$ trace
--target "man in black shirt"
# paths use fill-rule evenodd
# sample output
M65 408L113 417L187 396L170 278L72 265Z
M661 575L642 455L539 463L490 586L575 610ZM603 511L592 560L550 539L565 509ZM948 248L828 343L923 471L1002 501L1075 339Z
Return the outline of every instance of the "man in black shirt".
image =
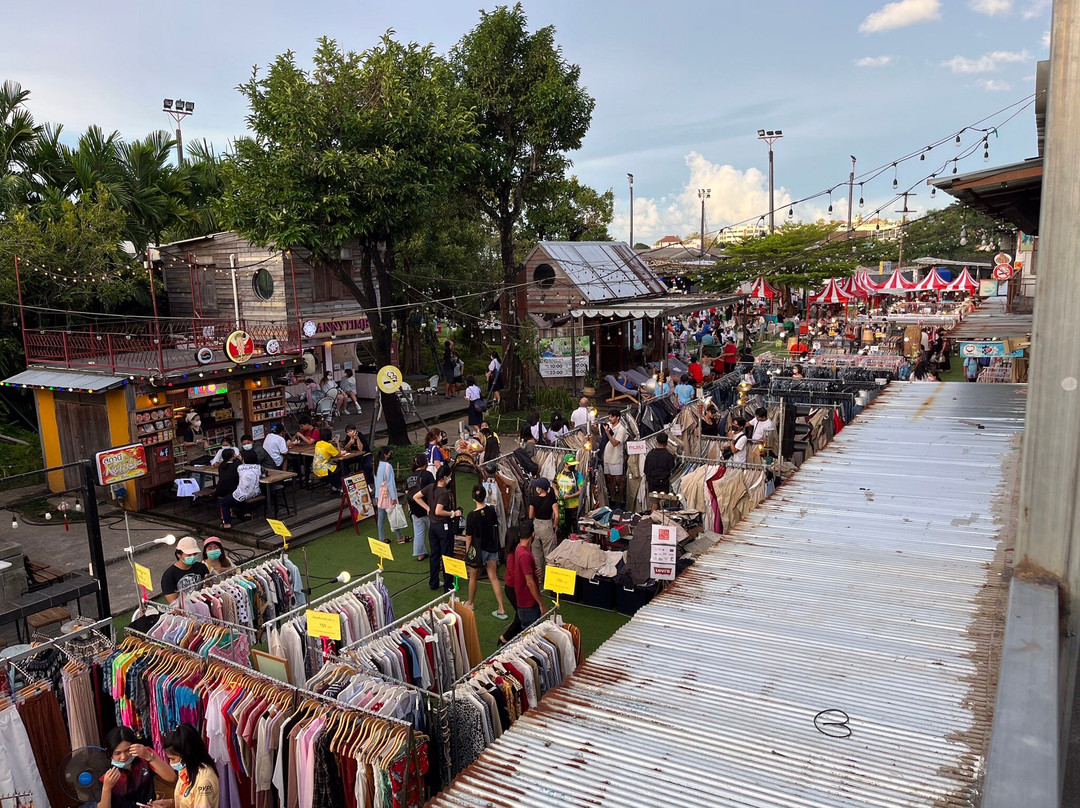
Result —
M201 551L197 540L192 537L184 537L179 540L175 553L176 561L163 572L160 581L162 592L168 602L174 602L179 596L180 591L192 589L201 581L210 575L208 568L200 561Z
M668 436L662 432L657 439L657 447L651 450L646 456L643 469L649 492L662 493L670 493L670 478L677 465L676 456L668 450Z

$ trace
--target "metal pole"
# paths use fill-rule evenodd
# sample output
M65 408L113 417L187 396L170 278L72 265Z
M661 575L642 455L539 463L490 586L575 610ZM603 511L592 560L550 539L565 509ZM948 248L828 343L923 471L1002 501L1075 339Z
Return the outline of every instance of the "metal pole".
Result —
M775 214L774 195L774 163L773 146L772 141L769 141L769 206L770 210L769 215L769 221L770 233L774 233L775 229L774 212Z
M177 121L176 138L176 146L178 166L184 166L184 155L180 123L178 117Z
M701 218L700 241L700 253L703 258L705 252L705 204L706 196L702 195L701 200Z
M628 173L630 204L630 245L632 251L635 243L634 238L634 191L633 186L634 178L633 174Z
M238 331L241 328L240 319L238 297L238 290L236 276L236 254L230 254L229 257L234 309L235 327Z
M1055 0L1053 5L1049 87L1040 223L1039 264L1035 300L1026 421L1021 457L1020 494L1014 578L1057 582L1062 600L1061 650L1059 666L1059 748L1063 756L1068 748L1070 721L1073 703L1080 625L1080 501L1075 494L1080 483L1080 430L1061 426L1080 423L1080 385L1077 380L1080 363L1080 322L1075 315L1075 302L1080 294L1080 274L1074 271L1080 259L1080 234L1075 225L1080 216L1080 197L1074 192L1080 179L1080 141L1075 136L1080 123L1080 6L1077 0Z
M91 576L97 580L99 587L97 597L99 618L112 616L102 539L99 514L95 488L96 478L93 462L85 459L82 463L85 504L85 515L91 565L90 570Z
M849 238L852 231L853 197L853 191L856 162L856 157L851 154L851 159L852 163L851 172L849 176L849 190L847 216L847 227Z

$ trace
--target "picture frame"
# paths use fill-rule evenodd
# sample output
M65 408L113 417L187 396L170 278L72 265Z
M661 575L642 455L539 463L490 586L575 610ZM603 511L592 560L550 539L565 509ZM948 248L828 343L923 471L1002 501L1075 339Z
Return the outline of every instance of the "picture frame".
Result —
M288 684L292 684L287 660L256 649L251 650L252 665L255 670L263 674Z

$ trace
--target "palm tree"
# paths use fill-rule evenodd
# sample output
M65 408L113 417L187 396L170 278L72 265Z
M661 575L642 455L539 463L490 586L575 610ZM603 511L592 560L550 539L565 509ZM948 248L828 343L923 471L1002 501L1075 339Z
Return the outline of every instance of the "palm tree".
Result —
M26 188L24 169L26 160L33 150L35 142L42 132L42 128L36 124L32 115L24 105L30 94L29 90L24 90L18 82L6 81L0 87L0 212L25 196Z

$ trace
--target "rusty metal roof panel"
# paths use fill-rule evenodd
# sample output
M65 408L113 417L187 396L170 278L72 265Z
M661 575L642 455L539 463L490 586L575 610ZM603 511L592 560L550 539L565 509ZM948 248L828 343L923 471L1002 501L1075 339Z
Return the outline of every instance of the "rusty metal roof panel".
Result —
M826 449L808 461L793 478L602 646L568 681L517 722L431 804L440 808L583 806L673 808L690 805L819 808L827 806L977 806L990 729L1005 587L1002 573L1025 402L1024 388L1012 385L894 384Z
M666 291L666 287L657 276L628 245L622 242L563 242L543 241L539 245L550 258L556 262L578 288L584 298L590 302L636 298L640 296L659 295Z

